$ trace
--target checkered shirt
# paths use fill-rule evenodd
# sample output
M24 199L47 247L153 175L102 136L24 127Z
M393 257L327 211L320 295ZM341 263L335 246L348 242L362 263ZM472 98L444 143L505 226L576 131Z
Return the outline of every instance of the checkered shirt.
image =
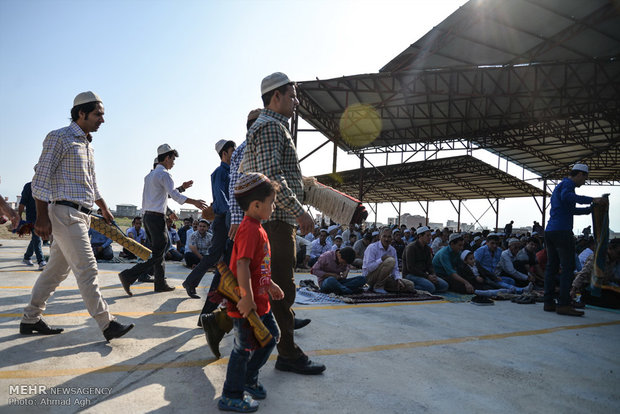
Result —
M197 230L190 236L190 245L195 245L198 251L201 255L206 255L208 252L210 245L211 247L212 234L207 231L203 237Z
M32 191L34 198L44 201L68 200L90 208L95 201L102 198L97 187L94 162L94 152L89 140L90 136L84 133L76 123L72 122L69 126L50 132L43 142L43 148L32 183Z
M280 114L265 108L247 133L245 154L240 169L244 172L259 172L264 174L272 180L278 182L281 187L276 197L276 209L269 220L281 220L293 226L297 225L296 218L302 215L304 211L301 203L303 199L303 183L296 150L288 126L288 118Z

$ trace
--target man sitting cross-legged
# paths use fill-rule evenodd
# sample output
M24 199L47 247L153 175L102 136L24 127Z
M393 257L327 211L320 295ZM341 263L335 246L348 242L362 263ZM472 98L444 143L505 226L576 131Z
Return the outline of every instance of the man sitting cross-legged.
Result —
M363 286L366 282L365 277L361 276L351 278L347 278L350 269L350 265L355 258L355 251L350 247L343 247L345 248L329 251L322 254L312 268L311 273L317 276L319 286L322 293L334 293L339 295L357 293L361 292Z
M398 269L397 263L396 250L391 245L392 237L391 228L385 227L381 231L379 240L369 245L365 250L363 263L362 274L372 289L377 293L397 292L402 291L415 292L414 283L407 279L403 279Z
M402 255L403 271L404 277L414 283L417 290L423 290L432 293L438 293L447 291L449 286L447 282L435 274L432 261L432 251L428 244L431 238L431 230L426 226L422 226L415 231L418 236L417 240L407 245Z
M457 266L460 260L460 255L463 248L464 241L461 235L457 233L452 233L449 238L449 245L442 248L434 257L432 262L435 270L435 273L449 283L450 290L459 293L465 293L470 294L474 293L474 288L471 283L466 280L463 276L458 273Z
M206 219L200 219L199 222L197 231L190 235L189 250L185 254L186 265L191 268L196 266L208 252L211 245L212 235L208 233L209 225Z

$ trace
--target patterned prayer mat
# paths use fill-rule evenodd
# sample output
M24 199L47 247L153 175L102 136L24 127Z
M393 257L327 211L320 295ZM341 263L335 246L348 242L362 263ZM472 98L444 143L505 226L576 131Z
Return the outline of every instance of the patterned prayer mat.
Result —
M399 293L391 293L383 294L371 292L364 292L364 293L341 296L338 296L346 303L354 304L365 303L399 302L415 301L442 300L442 296L437 296L426 293L411 293L407 292Z

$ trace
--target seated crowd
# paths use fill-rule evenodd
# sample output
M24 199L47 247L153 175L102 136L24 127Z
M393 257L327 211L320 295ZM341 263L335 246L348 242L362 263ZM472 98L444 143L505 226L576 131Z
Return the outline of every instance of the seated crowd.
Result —
M425 291L434 295L449 291L491 297L504 293L521 294L543 287L545 266L547 260L542 233L535 232L518 235L485 231L473 233L457 233L447 229L433 231L425 226L408 229L404 225L378 229L371 227L363 230L357 226L345 227L316 225L314 231L304 236L296 235L298 270L308 269L316 277L321 292L342 295L361 293L365 285L376 293ZM591 294L590 284L596 244L591 236L585 235L577 238L575 259L576 273L572 293L574 299L581 297L584 302L620 308L620 239L610 240L606 258L608 265L600 282L613 289L605 289L603 297ZM183 261L188 268L194 268L211 247L212 235L209 221L186 218L178 232L172 219L167 219L168 241L166 260ZM113 253L110 239L91 229L89 233L94 254L98 260L113 260ZM148 247L149 241L140 217L135 217L130 228L126 231L127 236ZM123 249L119 256L128 259L138 259L130 251ZM351 268L361 269L361 276L348 277ZM139 280L147 282L153 281L151 275L143 275Z
M434 294L448 291L490 297L506 294L522 294L543 288L546 257L543 237L537 232L522 234L491 233L487 230L475 233L456 233L446 229L433 231L426 226L410 229L403 227L385 227L379 231L373 228L362 230L354 226L343 231L337 226L322 228L316 226L315 231L302 238L307 254L297 263L306 263L311 266L311 273L317 277L321 292L345 295L361 292L364 285L368 285L370 290L380 293L425 291ZM593 299L589 287L594 261L593 250L596 244L587 237L577 239L576 276L573 286L573 298L584 297L588 303L595 301L600 304L601 299ZM616 289L605 289L605 296L602 300L607 306L620 304L620 240L610 240L607 256L608 265L601 283ZM348 277L350 268L361 269L361 276Z

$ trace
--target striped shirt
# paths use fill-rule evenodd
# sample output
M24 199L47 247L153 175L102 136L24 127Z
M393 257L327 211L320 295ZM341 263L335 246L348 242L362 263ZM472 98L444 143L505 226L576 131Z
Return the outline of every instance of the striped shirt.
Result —
M275 200L276 208L270 219L283 221L293 226L297 225L296 218L302 215L304 211L301 203L303 199L303 183L296 150L288 126L288 118L281 114L265 108L247 133L245 154L240 168L242 172L259 172L264 174L272 180L279 183L280 187Z
M32 183L32 191L34 198L44 201L66 200L81 204L86 207L91 207L95 200L102 199L97 186L95 172L93 148L90 144L91 137L82 131L76 123L72 122L69 126L50 132L43 142L43 148Z

